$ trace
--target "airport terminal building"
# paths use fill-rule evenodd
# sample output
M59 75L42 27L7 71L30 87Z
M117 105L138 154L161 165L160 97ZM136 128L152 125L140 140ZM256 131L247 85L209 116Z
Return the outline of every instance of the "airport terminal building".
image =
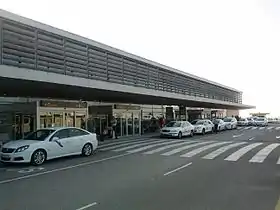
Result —
M192 75L120 50L53 27L5 11L0 9L0 98L0 136L11 139L20 138L32 130L49 126L75 126L90 129L93 123L96 131L100 133L110 120L111 116L115 116L118 120L118 135L138 135L145 132L144 122L149 120L151 116L161 116L171 119L181 119L186 120L197 117L206 117L226 115L226 110L236 110L253 108L255 107L242 104L242 92L233 88Z

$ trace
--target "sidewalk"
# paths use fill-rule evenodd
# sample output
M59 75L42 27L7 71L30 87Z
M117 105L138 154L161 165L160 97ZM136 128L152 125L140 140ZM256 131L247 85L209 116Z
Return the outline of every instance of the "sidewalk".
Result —
M98 144L101 145L113 142L120 142L122 141L144 139L157 138L159 137L159 133L155 133L157 132L153 133L152 133L140 135L130 136L126 136L118 137L118 139L106 139L103 141L99 141Z

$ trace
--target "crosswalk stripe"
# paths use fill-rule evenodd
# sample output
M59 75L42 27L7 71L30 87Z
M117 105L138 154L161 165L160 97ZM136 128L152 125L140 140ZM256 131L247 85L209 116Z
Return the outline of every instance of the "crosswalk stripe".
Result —
M270 130L275 127L268 127L267 130Z
M279 130L280 128L280 127L277 127L274 129Z
M191 151L180 156L181 157L192 157L206 150L210 149L214 147L220 146L222 145L232 143L230 142L217 142L219 143L214 143L209 145L198 148Z
M152 138L140 138L142 139L138 138L140 139L128 140L122 140L114 142L102 144L99 146L98 147L98 148L102 148L114 145L122 144L127 143L135 142L139 142L151 139Z
M206 144L209 144L217 141L208 141L206 142L202 142L189 145L184 146L170 151L162 154L160 155L168 156L178 153L187 149L193 148L194 147Z
M246 144L246 142L237 142L239 143L235 143L228 145L227 145L216 150L210 153L203 157L203 159L213 159L225 152L226 152L226 151L239 146L242 145Z
M248 130L249 129L253 127L245 127L244 130Z
M279 143L275 143L271 144L267 146L261 150L254 156L249 160L249 162L262 163L269 154L276 148L280 145Z
M258 128L256 127L252 127L253 128L250 130L254 130Z
M264 143L255 143L251 144L240 149L232 154L223 160L232 161L237 161L239 159L245 154L256 147L261 145Z
M156 140L158 141L148 142L136 144L130 146L124 147L117 149L116 149L112 151L119 152L127 150L138 147L147 145L155 143L163 142L170 141L168 140Z
M241 127L236 128L239 130L244 129Z
M178 142L178 140L172 140L174 141L163 142L159 143L146 146L131 150L125 152L131 153L135 153L143 151L157 146L160 146L175 143L173 142Z
M189 141L187 142L183 142L175 144L165 146L157 148L157 149L152 150L142 153L145 154L152 154L163 151L164 150L176 147L183 145L192 143L196 143L198 141Z
M115 145L100 149L102 151L106 151L116 149L120 147L132 145L143 143L145 143L159 141L159 140L152 139L148 141L142 141L130 142L122 144L119 144Z
M261 130L265 129L265 127L260 127L259 130Z

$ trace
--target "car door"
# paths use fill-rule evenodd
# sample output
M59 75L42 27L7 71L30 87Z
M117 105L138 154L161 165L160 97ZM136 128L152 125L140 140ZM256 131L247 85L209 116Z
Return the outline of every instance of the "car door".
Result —
M206 121L207 125L207 132L208 132L212 131L213 127L212 123L210 121Z
M183 134L184 136L188 135L188 127L186 122L183 122L182 125Z
M67 129L63 129L55 132L51 137L46 144L46 147L49 159L53 158L60 157L64 156L68 154L70 149L69 150L69 145L67 144L67 140L69 137L69 130Z
M86 142L89 135L87 132L77 128L71 128L69 133L70 141L69 139L69 144L71 144L71 152L76 154L77 153L81 153L82 149Z

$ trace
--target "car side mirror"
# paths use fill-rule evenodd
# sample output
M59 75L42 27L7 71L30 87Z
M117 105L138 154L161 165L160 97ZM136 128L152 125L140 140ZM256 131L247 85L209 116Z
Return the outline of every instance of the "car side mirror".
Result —
M56 142L60 139L58 137L54 137L53 136L52 141Z

